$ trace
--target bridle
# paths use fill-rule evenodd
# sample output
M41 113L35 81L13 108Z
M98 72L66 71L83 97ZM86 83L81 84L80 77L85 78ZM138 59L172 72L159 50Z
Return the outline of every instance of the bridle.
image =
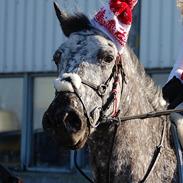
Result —
M70 78L64 78L64 80L70 82L74 90L74 94L77 96L81 103L83 107L85 116L86 116L87 120L87 125L89 129L98 127L98 126L102 120L103 122L106 118L105 114L115 100L117 100L116 96L117 92L117 85L119 81L119 74L121 74L122 78L122 88L125 81L125 76L121 60L121 56L118 54L115 61L115 65L114 65L111 73L107 80L103 83L99 85L97 85L88 81L82 79L81 82L81 83L95 91L102 101L102 107L100 107L100 116L98 121L95 125L92 118L86 108L86 106L78 90ZM109 96L106 101L105 103L104 99L104 94L105 94L110 82L112 79L113 78L114 80L112 88L112 89ZM115 113L113 110L113 114L112 117L116 117L119 115L119 111L115 108ZM89 132L88 136L90 134Z
M120 112L120 110L116 108L115 103L117 103L117 97L116 97L118 90L117 92L117 87L119 80L119 74L120 74L122 78L121 89L120 101L121 99L123 88L123 86L126 81L125 78L125 74L122 65L122 61L121 56L122 55L118 54L115 61L115 65L114 65L111 73L107 80L103 83L99 85L97 85L88 81L82 79L81 82L81 83L95 91L97 94L102 100L102 106L100 109L100 116L97 123L95 124L94 125L93 120L87 110L84 102L82 99L78 90L75 86L71 79L63 78L67 81L70 82L74 90L75 95L77 96L81 103L83 107L85 116L86 116L87 120L87 124L89 131L90 132L86 135L90 136L91 128L97 128L100 124L105 122L107 117L105 114L112 104L113 103L114 103L113 112L111 116L113 117L111 118L117 118ZM80 168L77 163L77 151L75 151L74 154L74 161L75 165L78 170L89 182L94 183ZM106 101L105 103L104 101L104 94L105 94L110 82L112 79L113 78L114 80L112 88L112 89L109 96ZM109 165L108 165L109 167L111 166Z

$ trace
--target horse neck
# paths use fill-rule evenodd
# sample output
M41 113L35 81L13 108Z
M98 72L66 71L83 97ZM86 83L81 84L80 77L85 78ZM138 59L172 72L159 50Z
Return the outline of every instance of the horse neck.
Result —
M118 174L121 182L130 182L128 178L132 178L131 172L134 172L134 176L133 179L138 179L143 177L144 171L148 166L155 147L157 146L160 141L163 126L161 118L155 119L135 120L127 121L117 127L114 125L109 126L104 124L98 128L91 138L89 144L91 151L91 161L97 182L107 182L110 174L111 179L117 179ZM160 108L158 101L160 97L160 93L157 88L153 88L154 84L150 79L145 77L145 72L140 70L140 66L135 64L130 56L129 52L127 52L124 65L124 69L126 76L126 83L122 92L121 103L122 113L121 111L121 116L126 115L132 115L145 113L156 110ZM148 93L151 88L152 93L148 95ZM144 81L145 78L147 81ZM143 85L146 83L146 86Z
M127 47L123 55L123 63L124 71L126 75L127 84L126 91L126 96L128 96L128 98L134 98L133 95L137 94L137 95L140 100L146 102L144 103L140 102L136 102L136 106L139 105L143 113L148 112L149 112L147 107L147 111L144 106L148 106L152 108L153 111L159 110L163 109L162 102L163 99L161 89L155 85L154 81L147 75L144 68L140 63L138 59L134 53L131 49ZM122 100L121 104L124 102ZM127 104L125 105L128 105L128 101ZM132 95L131 97L129 96Z

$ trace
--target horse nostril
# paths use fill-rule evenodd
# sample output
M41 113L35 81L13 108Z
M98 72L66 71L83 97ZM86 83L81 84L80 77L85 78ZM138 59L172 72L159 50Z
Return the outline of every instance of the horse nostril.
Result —
M73 111L69 111L71 112L67 113L67 115L65 115L64 123L66 128L67 128L68 131L76 132L80 130L82 125L82 123L78 115L79 114L77 114Z

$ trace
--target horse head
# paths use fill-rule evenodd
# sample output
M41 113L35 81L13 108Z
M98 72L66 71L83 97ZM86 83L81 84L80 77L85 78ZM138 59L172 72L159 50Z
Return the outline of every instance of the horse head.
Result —
M67 39L56 51L53 57L58 70L58 78L54 81L54 85L56 92L55 97L51 104L43 116L43 127L46 132L56 139L56 141L62 145L71 149L75 149L83 147L87 139L98 125L100 121L106 117L117 115L118 111L120 92L122 85L122 75L121 58L119 55L116 47L112 41L100 31L92 27L91 23L85 15L81 14L77 14L73 16L68 15L60 10L60 9L56 3L54 3L56 14L62 29Z
M121 121L121 117L161 110L165 107L161 105L162 95L161 90L155 86L151 78L147 76L144 69L133 52L126 47L123 52L123 55L120 55L116 45L109 37L99 30L93 27L88 18L82 14L77 14L73 16L68 15L60 10L57 4L53 4L62 29L67 39L56 51L53 57L58 70L58 77L54 80L55 93L55 97L43 116L43 128L59 145L64 146L70 149L77 149L83 147L87 140L90 151L90 160L94 176L95 182L111 182L115 183L124 182L145 182L146 177L149 177L149 182L177 182L176 167L176 157L170 141L170 125L169 120L162 116L155 118L130 120L121 122L121 125L115 125L114 121L118 119ZM165 147L163 153L155 147L162 147L162 143ZM156 157L158 157L161 152L161 156L155 168Z

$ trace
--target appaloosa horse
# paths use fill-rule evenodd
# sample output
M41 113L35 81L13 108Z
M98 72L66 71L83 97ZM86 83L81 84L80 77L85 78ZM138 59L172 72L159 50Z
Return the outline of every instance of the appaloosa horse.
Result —
M64 146L70 149L77 149L83 147L87 141L90 153L90 160L95 183L125 183L132 182L136 183L142 181L153 159L157 147L161 141L165 117L159 117L141 120L128 120L116 125L111 119L118 119L123 116L146 113L152 111L163 110L161 103L162 99L161 90L155 86L153 81L146 74L143 67L139 64L138 60L132 51L126 46L123 55L119 55L115 45L108 37L98 30L92 27L89 20L83 14L78 14L70 16L62 12L55 3L56 13L64 33L69 38L59 48L54 55L54 60L58 69L58 77L55 81L54 85L56 90L56 95L53 101L45 113L43 119L43 128L60 146ZM177 182L177 170L176 166L177 162L175 154L171 143L170 128L170 123L166 120L166 132L161 155L150 175L147 180L148 183L164 183Z

